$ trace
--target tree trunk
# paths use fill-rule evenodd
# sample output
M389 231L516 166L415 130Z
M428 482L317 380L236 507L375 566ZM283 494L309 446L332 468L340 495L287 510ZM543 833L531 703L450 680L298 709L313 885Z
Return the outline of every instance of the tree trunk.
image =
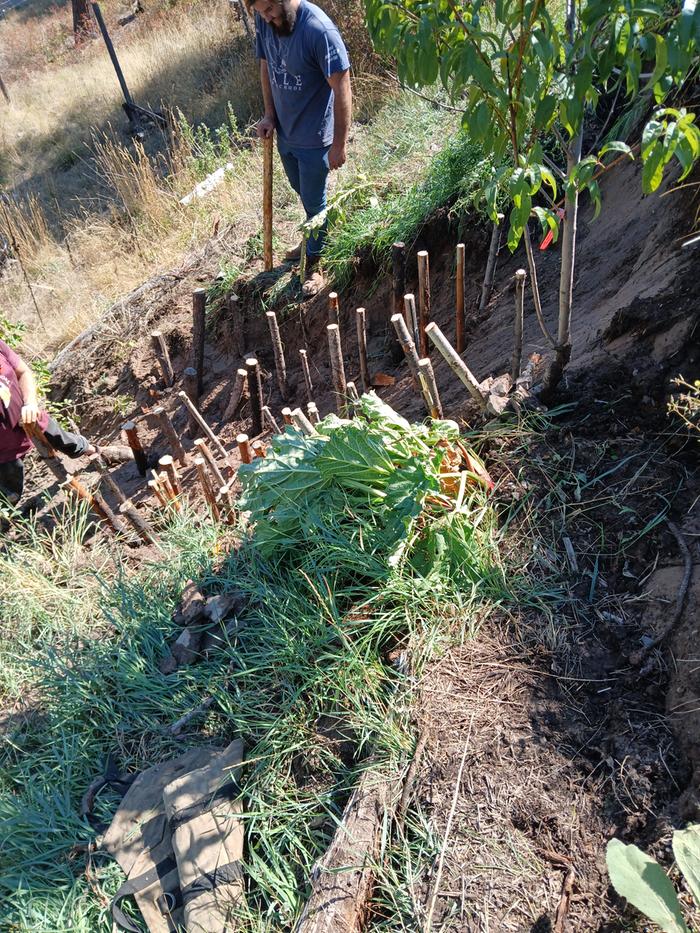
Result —
M92 34L92 21L89 0L71 0L72 5L73 25L73 29L75 44L78 45Z

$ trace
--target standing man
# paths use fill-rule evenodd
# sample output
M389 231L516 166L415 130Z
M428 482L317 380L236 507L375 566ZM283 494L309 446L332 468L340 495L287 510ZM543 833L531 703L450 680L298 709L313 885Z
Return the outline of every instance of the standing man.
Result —
M24 477L23 459L33 446L22 425L35 424L42 430L53 447L73 458L96 453L98 449L82 436L64 431L55 420L39 407L36 383L30 367L0 339L0 503L4 497L14 506L22 496Z
M270 137L276 128L278 149L289 182L300 197L308 220L326 209L326 191L328 172L342 167L346 160L346 147L351 120L352 104L348 54L337 27L319 7L307 0L248 0L256 15L256 54L260 61L260 70L265 112L256 129L261 138ZM324 283L317 267L325 236L325 224L307 240L307 279L303 286L304 296L309 297L317 293ZM300 245L284 257L291 260L300 259Z

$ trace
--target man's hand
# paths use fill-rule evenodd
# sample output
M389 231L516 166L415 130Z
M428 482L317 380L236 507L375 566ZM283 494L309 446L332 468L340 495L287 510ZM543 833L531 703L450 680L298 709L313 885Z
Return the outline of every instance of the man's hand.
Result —
M337 143L334 141L329 150L328 155L329 170L337 170L345 164L346 160L346 145L342 142Z
M269 138L273 135L275 128L275 121L274 117L265 115L258 122L255 127L258 137L262 139Z
M38 422L40 411L39 406L35 403L24 404L21 410L21 414L20 419L22 424L34 424Z

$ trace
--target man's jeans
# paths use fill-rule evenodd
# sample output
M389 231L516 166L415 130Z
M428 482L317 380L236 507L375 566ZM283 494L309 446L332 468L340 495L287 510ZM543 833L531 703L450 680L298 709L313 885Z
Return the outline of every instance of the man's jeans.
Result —
M288 179L292 188L300 197L308 220L326 209L326 185L329 172L328 153L330 147L310 148L289 147L286 143L278 141L278 151ZM317 257L321 252L325 238L327 225L325 222L322 227L309 236L307 243L307 257Z
M47 427L44 433L50 444L57 450L72 458L77 458L83 455L90 445L89 441L81 435L63 430L53 418L49 417ZM0 502L4 496L14 506L21 498L24 482L24 465L22 460L18 459L5 463L0 463Z

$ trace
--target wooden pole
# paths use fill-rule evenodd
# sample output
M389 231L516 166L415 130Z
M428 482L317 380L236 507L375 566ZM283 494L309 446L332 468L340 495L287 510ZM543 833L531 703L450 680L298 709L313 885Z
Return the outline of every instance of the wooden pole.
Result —
M328 317L329 323L339 325L339 296L335 291L329 293L328 298Z
M420 342L419 337L419 332L418 319L416 310L415 297L413 293L407 293L404 297L405 312L404 315L406 324L414 342L414 346L418 347Z
M130 499L121 504L119 508L120 514L124 515L134 528L141 539L147 543L152 544L159 544L149 523L138 513Z
M112 510L104 499L96 490L92 491L88 491L79 481L75 476L71 476L63 485L69 488L76 493L79 498L87 502L89 506L96 515L116 532L123 535L130 536L127 528L124 523Z
M264 419L267 423L271 431L275 434L281 433L281 429L279 425L268 406L263 406L263 413Z
M198 401L197 388L197 372L193 367L188 367L183 370L183 385L185 394L192 406L196 407ZM199 423L188 406L189 417L188 422L188 432L190 437L194 437L198 434Z
M256 436L262 433L264 428L263 421L263 398L261 374L259 364L257 358L248 358L245 362L246 369L248 374L248 384L251 406L251 435Z
M223 415L223 420L227 421L235 415L243 400L245 391L247 386L247 369L239 368L236 373L236 376L229 401Z
M154 420L162 432L173 454L178 460L182 466L187 466L187 455L169 416L164 407L158 406L152 410L148 419Z
M163 507L165 507L169 504L166 496L162 490L158 479L152 479L147 482L148 489L149 488L159 504Z
M314 426L304 413L301 408L297 408L291 412L294 426L307 435L312 435L317 433Z
M271 271L273 267L273 253L272 238L273 216L273 135L263 139L263 245L264 267L265 271Z
M267 448L265 444L261 440L257 440L251 444L251 448L254 458L264 458L267 452Z
M350 400L356 403L360 401L360 397L354 382L352 381L348 381L346 386L347 390L347 394Z
M415 386L420 390L427 409L430 413L432 400L423 389L419 365L419 357L412 339L405 322L403 314L398 313L392 316L391 321L397 333L397 337L405 355L408 366L413 378Z
M515 273L515 311L514 334L514 346L511 370L511 377L514 386L520 375L522 358L523 334L524 300L524 294L526 275L525 269L518 269Z
M178 500L178 496L176 491L171 482L167 472L163 469L157 476L160 487L163 491L168 503L172 505L177 512L181 512L181 504Z
M356 322L360 370L363 387L363 392L369 392L371 386L369 373L367 351L366 314L365 308L358 308L356 311Z
M430 413L432 418L437 419L443 419L443 411L432 365L429 357L418 361L419 372L424 398L430 398Z
M336 394L336 406L340 417L347 417L347 403L346 398L347 390L339 328L338 324L327 324L330 360L332 372L334 389Z
M276 315L274 311L268 311L266 314L272 342L275 361L275 365L278 385L282 399L286 401L288 394L288 389L286 365L283 347Z
M489 300L493 285L497 258L500 242L501 223L504 215L499 213L498 220L493 226L486 268L479 305L479 311L484 310Z
M253 457L248 435L243 433L237 436L236 439L242 463L249 464L252 462Z
M403 312L403 297L406 291L406 264L405 243L396 241L392 246L392 301L390 305L390 315ZM389 350L393 362L398 362L401 357L401 346L394 337L394 331L392 327L388 327Z
M214 457L205 440L200 438L194 441L194 445L197 449L198 453L203 456L209 467L218 485L221 486L225 484L225 479L218 466Z
M196 407L187 396L185 392L179 392L178 395L187 408L190 414L196 423L216 448L223 459L227 462L227 452L223 445L202 416Z
M164 455L157 460L159 465L165 472L176 496L180 496L182 493L182 489L176 467L175 466L173 458L171 455Z
M154 352L160 368L165 384L169 387L174 384L174 373L166 341L161 331L153 331L150 335Z
M308 414L310 422L314 425L317 425L321 421L319 410L314 402L308 402L307 407Z
M31 440L39 455L44 461L59 482L63 483L66 479L67 473L53 447L45 436L43 432L36 423L22 425L24 432Z
M431 316L431 299L428 251L422 250L417 253L418 269L418 280L419 284L418 295L419 317L419 348L422 357L429 357L429 345L425 330Z
M460 354L464 352L466 346L465 341L465 244L459 243L456 248L456 278L455 301L455 336L457 353Z
M147 469L147 459L138 434L138 430L136 424L132 421L127 421L121 426L126 436L129 447L131 448L138 471L141 476L145 476Z
M110 475L108 467L99 453L90 457L89 461L96 469L100 474L101 480L110 490L120 503L127 501L126 497L119 486Z
M308 353L306 349L300 349L299 352L305 384L307 396L307 400L311 402L313 395L313 384L311 378L308 360Z
M203 380L205 332L206 302L207 298L206 289L198 288L193 293L193 328L192 332L193 350L193 367L196 371L197 375L196 389L197 393L196 402L201 397L203 390Z
M486 399L480 389L479 383L434 322L430 322L426 329L426 333L446 361L448 365L464 385L483 411L486 406Z
M206 468L203 456L195 456L193 460L197 473L200 484L203 490L205 499L215 520L220 519L220 511L216 500L216 496L210 481Z
M286 407L281 410L281 412L283 419L283 423L286 425L292 425L293 423L291 415L291 408Z

